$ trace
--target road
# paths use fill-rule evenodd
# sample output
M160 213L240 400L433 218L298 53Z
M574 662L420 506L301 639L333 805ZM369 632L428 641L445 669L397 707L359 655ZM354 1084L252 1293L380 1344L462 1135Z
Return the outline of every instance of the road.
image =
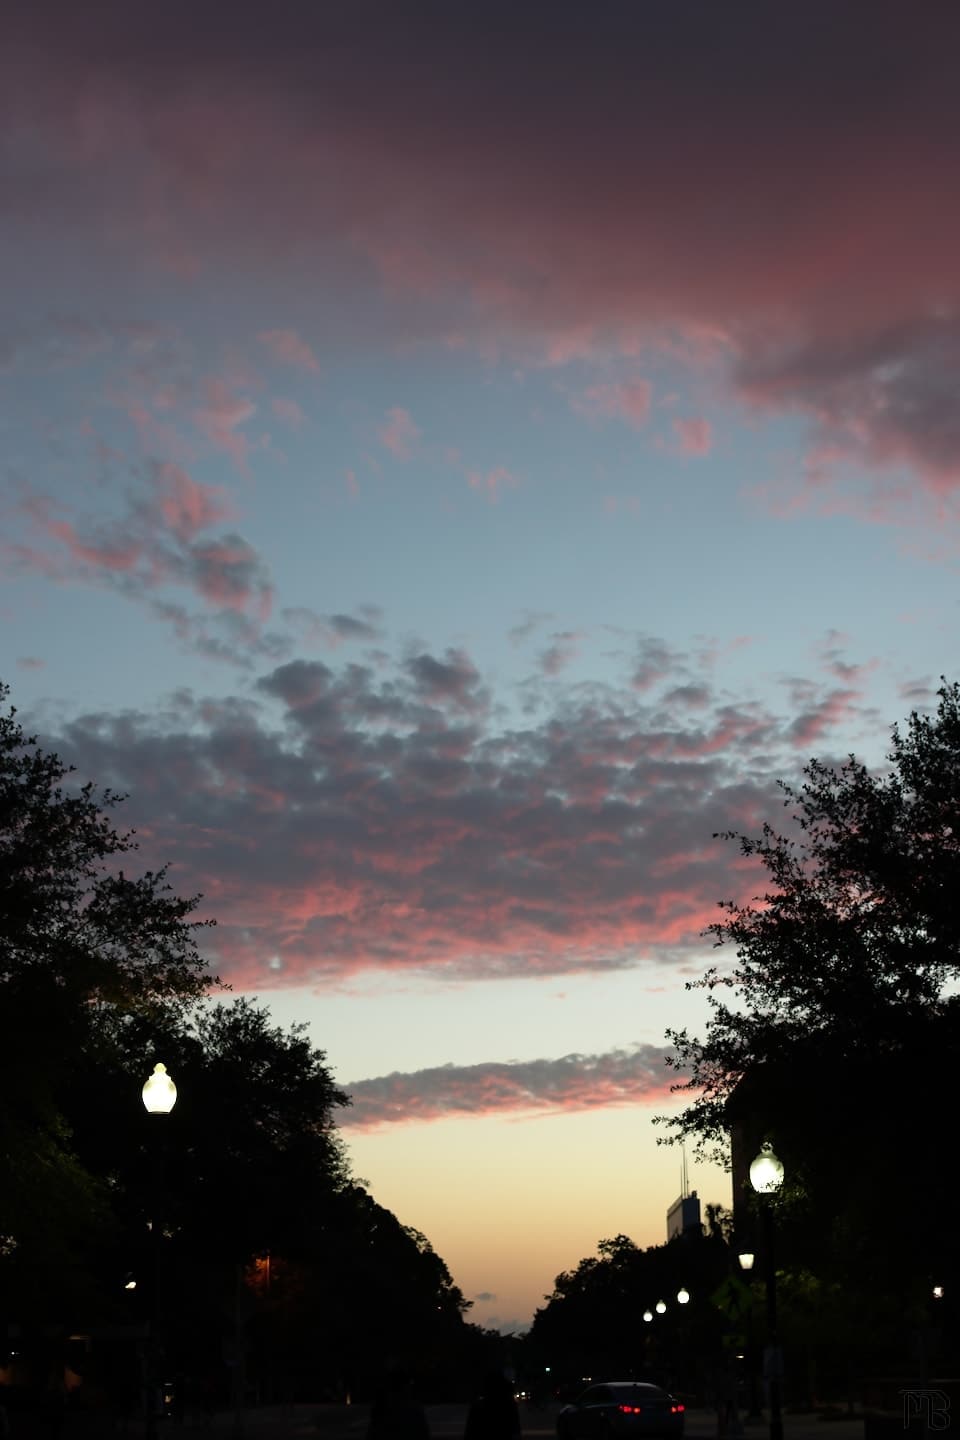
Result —
M298 1405L287 1407L272 1407L248 1412L243 1416L241 1433L248 1440L364 1440L369 1412L368 1406ZM863 1419L848 1422L826 1423L814 1415L796 1415L784 1414L784 1440L863 1440ZM432 1440L462 1440L467 1406L450 1404L426 1407ZM521 1407L523 1440L554 1440L557 1405L550 1405L540 1409ZM687 1410L685 1440L718 1440L717 1414L714 1410ZM744 1421L742 1440L768 1440L768 1426L765 1420ZM218 1416L213 1432L218 1435L236 1434L234 1415Z

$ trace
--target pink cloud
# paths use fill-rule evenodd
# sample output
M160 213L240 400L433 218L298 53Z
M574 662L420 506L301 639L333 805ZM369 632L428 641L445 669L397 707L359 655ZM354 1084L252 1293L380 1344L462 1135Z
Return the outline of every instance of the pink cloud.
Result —
M204 702L185 697L163 715L86 716L57 738L56 747L90 776L107 773L131 795L130 820L149 840L151 862L175 854L185 885L203 892L219 926L212 938L216 968L244 987L305 982L372 969L429 969L448 976L559 974L641 965L671 949L697 954L720 898L749 899L759 876L713 833L782 815L775 777L795 762L795 747L813 734L831 743L858 714L852 700L795 685L785 719L748 700L735 707L722 704L691 655L677 656L643 696L629 684L554 696L538 669L521 692L539 688L543 710L518 729L503 728L503 712L469 655L452 650L379 657L376 665L298 659L277 665L257 680L250 699ZM257 593L249 555L226 541L208 556L208 584L221 606L236 603L231 568L240 567L242 595ZM368 645L371 622L348 615L304 616L302 621ZM648 636L641 648L652 665L667 648ZM237 644L247 637L248 612L238 612ZM280 957L281 971L264 973L264 955Z
M556 366L563 366L576 359L587 359L593 356L598 338L595 326L588 324L582 324L560 333L548 337L545 344L545 357L547 365Z
M246 468L250 444L240 427L255 414L256 407L249 399L235 394L232 386L220 380L211 379L206 382L203 404L194 412L194 421L210 443L230 456L240 469Z
M676 1076L667 1068L664 1051L648 1044L598 1055L571 1055L556 1059L441 1067L362 1080L346 1085L352 1104L338 1122L343 1129L365 1129L392 1123L423 1123L453 1116L582 1112L591 1109L650 1104L666 1100Z
M261 622L269 618L272 606L272 587L261 575L260 562L254 549L239 536L226 536L218 540L195 544L190 550L190 563L193 583L205 599L213 604L241 612L252 610Z
M561 673L578 655L581 636L575 631L556 632L551 638L551 643L541 656L540 661L544 673L551 676Z
M256 550L236 532L205 538L204 533L235 514L232 503L220 487L198 483L181 467L168 463L144 467L140 493L124 488L114 515L107 520L84 516L66 518L51 498L25 494L18 510L41 544L10 542L2 548L10 563L21 570L37 572L59 582L105 586L171 623L179 636L204 654L247 664L262 642L257 630L271 614L273 585ZM223 608L224 635L211 634L209 616L189 616L180 605L157 592L184 587L209 605ZM277 637L263 638L263 653L277 658Z
M108 534L103 534L102 538L85 540L80 537L72 523L67 521L51 520L45 526L49 535L62 542L73 559L88 565L93 569L123 573L134 570L143 553L143 545L135 538L120 533L111 539Z
M792 744L798 748L805 748L820 742L828 732L857 716L857 703L861 698L861 691L847 688L839 688L831 691L826 695L808 704L794 720L789 729L789 737Z
M681 451L689 455L705 456L711 451L713 438L711 422L704 418L674 419L674 429L679 438Z
M234 512L232 504L221 487L205 485L194 480L181 468L172 464L162 464L157 471L157 490L161 513L168 526L183 542L192 539L197 532L223 520L233 518Z
M646 379L636 379L628 382L596 384L571 400L572 407L582 414L595 418L617 418L625 421L635 428L641 428L648 418L652 396L652 387Z
M406 24L394 5L375 5L377 46L361 13L345 17L335 46L326 46L321 7L299 7L262 61L262 38L241 27L224 51L214 22L177 8L166 15L162 46L106 0L103 27L118 43L97 46L70 5L56 6L56 24L26 12L4 48L0 86L9 127L31 134L32 175L17 152L0 184L29 218L29 236L70 231L73 248L138 276L159 260L203 277L234 275L253 289L294 279L301 293L342 301L369 295L368 263L391 288L390 338L445 343L454 335L481 354L537 356L565 365L699 336L720 352L727 384L757 413L801 415L824 445L876 470L907 465L933 495L952 493L960 483L960 436L955 399L960 378L960 202L952 184L960 108L952 62L960 33L955 7L941 5L908 28L873 6L866 46L860 7L848 8L826 34L802 5L783 15L705 8L704 46L692 62L682 11L673 9L651 36L640 7L616 6L584 31L562 10L546 44L531 12L516 24L509 46L483 6L467 20L447 9L430 25ZM586 412L643 424L644 401L598 389ZM236 419L212 430L240 464L243 451ZM368 335L369 310L354 306L356 334ZM242 79L256 65L260 79L255 95ZM818 76L817 105L810 104L810 75ZM496 81L495 118L484 101Z
M408 411L401 407L394 407L389 410L378 432L380 440L384 447L400 459L409 459L421 432Z
M319 372L320 366L311 348L295 331L288 329L274 329L261 334L259 338L277 360L282 363L315 373Z

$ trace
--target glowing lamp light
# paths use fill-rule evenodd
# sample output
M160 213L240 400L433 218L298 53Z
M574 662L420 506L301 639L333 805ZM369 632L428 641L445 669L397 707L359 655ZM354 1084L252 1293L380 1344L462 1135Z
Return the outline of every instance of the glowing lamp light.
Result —
M768 1194L777 1192L782 1184L784 1176L784 1168L782 1163L774 1153L770 1144L766 1142L762 1145L760 1154L751 1163L749 1171L750 1184L757 1193Z
M125 1282L124 1286L125 1290L131 1291L137 1288L137 1279L131 1275Z
M676 1296L677 1302L681 1305L686 1305L690 1299L690 1295L685 1287L681 1287Z
M934 1285L932 1290L933 1298L938 1299L942 1299L944 1296L944 1287L941 1285Z
M143 1104L149 1114L169 1114L175 1105L177 1097L177 1089L164 1064L158 1062L142 1089Z
M658 1314L664 1314L667 1308L666 1304L663 1300L659 1300L656 1304L655 1309Z
M743 1252L738 1255L738 1262L742 1270L748 1272L752 1270L754 1265L755 1257L754 1253L750 1252Z
M653 1313L648 1308L643 1314L643 1320L648 1323L652 1322L653 1318Z

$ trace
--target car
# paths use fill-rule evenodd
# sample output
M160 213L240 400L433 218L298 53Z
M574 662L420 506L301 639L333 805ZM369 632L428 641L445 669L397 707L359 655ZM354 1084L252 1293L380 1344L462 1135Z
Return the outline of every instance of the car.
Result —
M574 1402L563 1407L557 1417L557 1440L631 1440L635 1437L682 1437L684 1430L684 1405L666 1390L654 1384L636 1381L612 1381L590 1385Z

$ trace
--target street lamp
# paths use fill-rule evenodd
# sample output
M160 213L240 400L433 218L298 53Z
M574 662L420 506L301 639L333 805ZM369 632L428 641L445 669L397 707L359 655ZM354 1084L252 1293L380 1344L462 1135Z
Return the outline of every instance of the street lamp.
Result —
M658 1314L664 1314L667 1308L666 1304L663 1300L659 1300L655 1305L655 1309Z
M685 1287L681 1287L676 1296L677 1302L681 1305L686 1305L690 1300L690 1295Z
M770 1422L770 1440L783 1440L780 1376L781 1363L778 1339L776 1277L773 1217L769 1197L780 1189L784 1176L784 1166L766 1141L750 1166L749 1173L751 1186L760 1195L764 1229L764 1254L766 1274L766 1286Z
M152 1073L142 1087L142 1101L149 1114L170 1114L177 1100L177 1087L168 1073L164 1064L157 1062Z
M162 1359L159 1330L162 1317L160 1299L162 1270L161 1255L163 1173L161 1135L155 1132L151 1134L154 1161L151 1231L154 1267L151 1324L150 1329L154 1366L159 1370ZM157 1063L141 1090L144 1107L149 1115L169 1115L176 1103L177 1089L164 1064ZM155 1437L157 1432L156 1396L149 1380L159 1379L162 1386L163 1374L148 1377L146 1427L148 1436Z

